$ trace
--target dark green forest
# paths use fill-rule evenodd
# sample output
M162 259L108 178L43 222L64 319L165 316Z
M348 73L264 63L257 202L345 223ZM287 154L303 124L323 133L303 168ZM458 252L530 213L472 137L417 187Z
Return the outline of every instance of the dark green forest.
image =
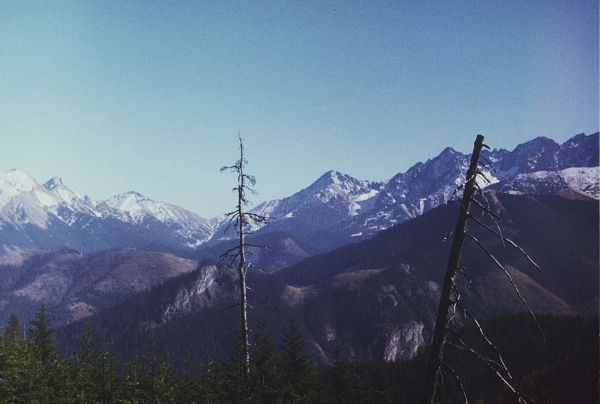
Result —
M427 354L426 348L410 361L390 362L362 358L358 352L347 352L336 343L332 363L318 366L307 353L305 341L295 320L290 318L282 335L274 335L265 317L259 320L252 334L250 371L246 372L235 345L225 354L214 354L210 360L198 362L186 357L176 360L170 351L174 348L163 342L158 343L152 335L144 342L136 344L126 359L119 359L112 341L98 335L89 321L78 330L77 347L70 352L60 352L54 339L55 330L43 304L31 323L22 325L15 314L0 332L0 403L7 403L354 403L415 403L419 401ZM598 380L598 317L539 315L541 334L528 314L492 316L481 321L490 338L494 341L522 391L535 403L598 403ZM490 370L467 353L449 349L447 360L453 364L470 402L479 403L513 403L515 399ZM447 375L440 402L445 403L465 402L455 377ZM482 343L474 326L465 326L457 336L475 347ZM199 337L198 347L204 343Z

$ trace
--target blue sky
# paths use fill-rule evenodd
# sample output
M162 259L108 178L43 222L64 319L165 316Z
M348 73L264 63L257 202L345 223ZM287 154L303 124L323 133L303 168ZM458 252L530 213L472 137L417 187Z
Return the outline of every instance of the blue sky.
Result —
M440 153L447 146L468 154L477 133L483 134L491 147L510 149L537 136L547 136L561 143L577 133L595 133L599 127L598 0L498 1L260 1L0 1L0 171L18 167L43 182L58 174L70 189L99 200L133 189L155 200L176 204L207 218L231 210L235 203L233 174L219 173L219 168L236 161L238 130L245 141L248 173L257 176L255 203L285 197L309 185L330 168L365 180L382 181Z

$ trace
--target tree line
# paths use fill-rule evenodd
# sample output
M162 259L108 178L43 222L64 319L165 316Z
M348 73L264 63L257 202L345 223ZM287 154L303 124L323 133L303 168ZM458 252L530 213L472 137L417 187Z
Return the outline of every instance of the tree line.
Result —
M119 361L111 342L97 338L89 322L79 331L77 351L60 353L54 340L54 332L43 304L29 326L23 327L16 315L12 315L7 325L0 330L0 403L267 403L412 403L419 401L428 355L426 348L410 361L388 362L381 360L363 360L358 352L349 352L336 343L330 364L318 367L306 351L306 343L295 320L291 319L279 345L275 343L265 317L259 320L249 347L249 361L238 343L230 348L227 358L217 354L202 363L194 363L191 359L175 360L166 346L161 346L152 338L142 345L137 345L128 360ZM598 352L598 318L540 316L540 322L547 335L545 343L525 338L531 333L531 321L527 315L510 315L485 319L493 338L503 342L503 349L522 389L537 402L551 403L598 402L598 357L590 352ZM469 369L469 376L465 381L475 403L510 403L514 397L476 362L463 355L456 358L461 369ZM462 401L458 386L447 385L441 402L453 403ZM476 344L477 332L468 326L461 331L461 337Z
M336 362L329 368L320 370L305 351L305 341L300 333L298 324L292 319L279 347L275 343L264 318L259 321L250 349L250 363L247 362L246 350L238 343L231 348L229 357L225 360L216 354L208 361L196 365L188 358L176 364L167 347L159 347L153 338L142 346L137 346L132 356L120 364L110 341L99 341L90 323L86 323L77 340L79 349L70 353L60 353L53 339L54 330L43 304L25 333L16 315L12 315L8 325L0 331L0 403L11 403L219 403L378 403L391 402L384 397L392 397L387 367L381 366L381 374L375 373L366 378L367 374L355 360L351 365L341 358L340 351L336 352Z

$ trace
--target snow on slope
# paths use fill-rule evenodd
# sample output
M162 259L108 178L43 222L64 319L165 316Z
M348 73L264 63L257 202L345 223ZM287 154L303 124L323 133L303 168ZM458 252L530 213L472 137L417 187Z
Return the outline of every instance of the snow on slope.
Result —
M106 201L93 201L88 197L75 193L65 186L58 176L41 185L27 173L14 169L0 173L0 227L7 223L12 224L15 228L23 230L25 226L31 225L44 230L48 230L50 223L57 219L70 227L74 227L80 221L87 225L90 220L112 218L124 223L135 225L156 221L172 228L175 233L187 240L187 245L192 247L207 241L212 235L213 224L197 215L182 208L162 202L155 202L135 192L130 192L113 197Z
M344 214L352 216L357 215L359 211L371 208L373 204L373 199L383 187L383 183L358 180L350 176L332 170L324 174L316 181L307 188L300 191L289 197L279 200L266 202L256 207L252 212L266 216L281 217L293 217L296 211L320 205L334 204L343 201L346 210Z
M563 170L553 171L540 171L520 174L505 181L499 182L495 188L500 192L504 193L521 195L526 194L548 194L561 192L569 188L573 188L582 192L595 199L600 199L599 180L599 171L598 167L572 167Z

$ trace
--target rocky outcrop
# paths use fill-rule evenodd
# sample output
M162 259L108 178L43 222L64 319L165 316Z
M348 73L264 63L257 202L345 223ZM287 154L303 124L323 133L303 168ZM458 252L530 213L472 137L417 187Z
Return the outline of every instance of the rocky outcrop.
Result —
M384 357L386 361L407 360L411 359L416 355L419 348L425 345L423 334L424 324L412 321L395 327L386 335L386 344L384 350Z
M206 306L214 304L217 299L217 292L218 286L215 282L219 276L219 270L215 265L207 266L201 268L197 279L189 288L182 286L179 290L175 298L174 302L168 305L161 317L162 323L167 323L174 316L184 313L188 313L198 306Z

